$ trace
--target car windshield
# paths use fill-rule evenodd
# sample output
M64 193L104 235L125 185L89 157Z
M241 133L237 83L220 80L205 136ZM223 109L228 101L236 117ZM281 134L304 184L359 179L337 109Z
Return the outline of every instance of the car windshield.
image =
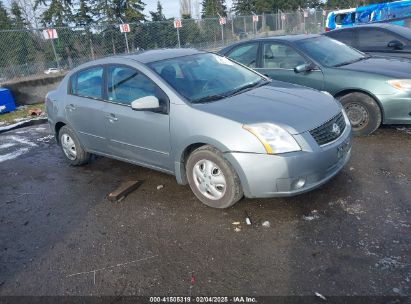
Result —
M256 73L224 57L209 53L203 53L194 55L175 58L150 63L149 66L153 69L171 86L179 93L192 103L210 102L234 95L270 82Z
M328 67L336 67L346 65L355 62L363 60L370 57L336 40L326 37L322 36L320 37L310 38L301 40L296 42L296 43L300 50L301 50L313 59L322 65Z

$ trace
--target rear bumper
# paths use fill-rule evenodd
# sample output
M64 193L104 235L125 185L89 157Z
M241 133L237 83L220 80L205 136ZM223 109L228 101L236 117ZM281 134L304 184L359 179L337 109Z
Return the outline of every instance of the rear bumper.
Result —
M280 155L255 154L251 153L226 153L225 156L229 162L233 165L240 178L245 196L251 198L294 196L314 189L325 183L338 173L350 159L351 151L351 127L348 125L342 135L334 142L321 147L316 144L309 133L301 135L299 141L306 140L311 146L315 145L312 149L308 149L298 152L288 153Z

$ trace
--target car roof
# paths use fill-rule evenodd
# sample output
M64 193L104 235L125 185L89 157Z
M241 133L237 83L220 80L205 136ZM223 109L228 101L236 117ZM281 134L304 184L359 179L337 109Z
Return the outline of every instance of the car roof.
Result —
M314 34L295 34L291 35L275 36L274 36L256 39L257 40L263 41L268 40L273 40L292 41L297 41L312 38L316 37L320 37L320 35Z
M272 41L284 41L293 42L311 38L321 37L321 35L315 34L289 34L291 35L271 36L272 37L257 38L246 40L242 40L236 43L230 45L223 48L218 51L219 54L225 54L229 51L233 49L235 47L239 45L246 44L251 42Z
M160 49L143 51L135 53L130 54L118 55L114 57L118 57L131 59L139 62L145 64L152 62L158 61L185 56L203 53L206 52L191 48L181 48L179 49Z

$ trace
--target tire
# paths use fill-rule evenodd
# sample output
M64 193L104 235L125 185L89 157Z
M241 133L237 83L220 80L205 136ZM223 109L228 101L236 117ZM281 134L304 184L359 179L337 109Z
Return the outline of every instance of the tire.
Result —
M347 114L352 126L353 134L356 136L363 136L368 135L374 132L381 125L382 117L381 111L379 106L375 100L371 97L365 94L356 92L344 95L338 99L342 104Z
M188 158L186 165L186 173L188 182L192 191L201 202L210 207L222 209L227 208L233 205L243 197L243 193L239 177L227 160L225 160L221 152L211 146L205 145L193 151Z
M71 128L67 126L63 126L59 131L59 142L63 152L66 158L72 166L80 166L85 164L89 162L91 154L85 151L81 145L79 140L74 132Z

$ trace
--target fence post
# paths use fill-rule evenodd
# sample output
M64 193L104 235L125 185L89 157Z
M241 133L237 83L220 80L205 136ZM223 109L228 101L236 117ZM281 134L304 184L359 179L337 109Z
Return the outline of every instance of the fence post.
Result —
M125 31L124 33L126 45L127 53L130 53L129 48L128 40L127 35L127 34Z
M222 46L224 46L224 25L221 25L221 29L222 41Z
M176 28L177 32L178 46L178 48L181 48L180 38L179 29L178 27Z
M60 70L60 65L57 54L54 44L54 39L50 39L51 41L52 46L53 50L53 51L57 65L58 70Z

